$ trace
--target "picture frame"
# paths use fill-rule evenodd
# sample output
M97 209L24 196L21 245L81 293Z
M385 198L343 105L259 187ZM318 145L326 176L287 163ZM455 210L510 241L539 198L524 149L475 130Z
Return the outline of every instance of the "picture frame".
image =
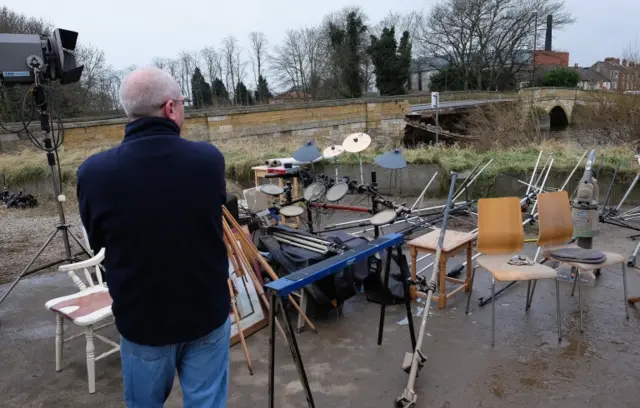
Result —
M229 259L229 278L236 294L236 303L240 319L239 320L245 339L265 327L269 324L268 317L269 315L268 311L261 301L253 281L249 275L252 271L243 270L240 275L234 269L233 262ZM230 308L231 327L230 348L241 341L234 313L232 308ZM241 264L240 268L245 268Z

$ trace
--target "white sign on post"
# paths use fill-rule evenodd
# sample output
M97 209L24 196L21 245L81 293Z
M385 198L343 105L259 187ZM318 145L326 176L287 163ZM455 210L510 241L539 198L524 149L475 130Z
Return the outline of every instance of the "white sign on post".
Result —
M434 108L439 108L439 92L432 92L431 95L431 107Z

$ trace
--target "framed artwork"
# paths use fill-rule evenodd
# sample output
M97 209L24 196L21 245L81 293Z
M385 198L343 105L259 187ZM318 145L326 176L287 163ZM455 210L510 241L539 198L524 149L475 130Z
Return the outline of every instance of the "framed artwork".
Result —
M249 275L250 271L244 271L243 276L239 276L234 270L233 263L229 260L229 276L235 292L235 298L239 316L235 316L232 308L230 311L230 316L232 324L231 331L231 347L240 341L240 338L236 321L238 318L245 338L265 327L268 326L268 314L265 308L261 302L253 281Z

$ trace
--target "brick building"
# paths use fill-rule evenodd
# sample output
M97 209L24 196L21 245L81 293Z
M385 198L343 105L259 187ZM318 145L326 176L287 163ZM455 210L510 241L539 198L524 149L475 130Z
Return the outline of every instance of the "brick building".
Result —
M624 91L636 90L640 89L640 65L623 59L622 61L618 58L609 57L604 59L604 61L599 61L592 65L592 68L611 81L611 90Z
M569 53L567 52L552 51L542 50L536 50L534 53L534 60L535 66L544 65L555 65L561 67L567 68L569 65Z

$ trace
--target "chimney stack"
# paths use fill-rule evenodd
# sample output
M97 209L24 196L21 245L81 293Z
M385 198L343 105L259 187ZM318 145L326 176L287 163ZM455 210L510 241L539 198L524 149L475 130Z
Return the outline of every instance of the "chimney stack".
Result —
M546 36L545 43L545 51L552 51L552 29L553 19L552 15L548 15L547 20Z

